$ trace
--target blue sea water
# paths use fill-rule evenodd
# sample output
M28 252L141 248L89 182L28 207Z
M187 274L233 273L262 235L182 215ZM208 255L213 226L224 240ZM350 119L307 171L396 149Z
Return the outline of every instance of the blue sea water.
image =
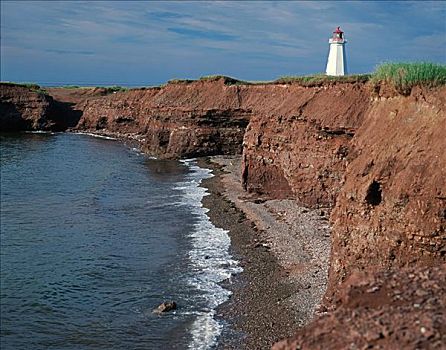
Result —
M197 167L193 160L179 162L152 159L116 141L75 134L28 133L1 136L1 243L0 247L1 287L1 349L209 349L215 346L223 325L214 319L216 306L228 299L230 293L218 284L241 270L228 252L230 241L227 232L213 226L200 202L207 190L199 186L203 179L212 176L209 170ZM175 300L179 306L176 311L160 316L151 312L163 300Z

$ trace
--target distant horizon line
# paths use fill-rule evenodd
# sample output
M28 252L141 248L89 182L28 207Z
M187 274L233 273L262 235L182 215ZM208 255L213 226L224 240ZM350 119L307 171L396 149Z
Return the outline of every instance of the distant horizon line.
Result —
M69 86L73 85L78 86L91 87L102 86L106 87L113 86L147 86L158 85L165 84L162 82L158 83L138 82L135 83L131 82L89 82L85 81L63 82L44 82L28 80L19 81L17 80L11 81L13 80L1 80L0 83L6 83L29 84L34 84L47 87Z

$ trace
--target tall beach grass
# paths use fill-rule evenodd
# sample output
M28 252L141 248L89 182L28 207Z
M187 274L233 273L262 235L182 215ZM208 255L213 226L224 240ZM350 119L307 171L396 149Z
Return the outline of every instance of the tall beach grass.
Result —
M434 87L446 84L446 65L424 62L417 63L384 63L378 66L372 76L372 82L378 82L382 81L390 83L399 91L403 93L410 93L412 87L419 85L431 87Z

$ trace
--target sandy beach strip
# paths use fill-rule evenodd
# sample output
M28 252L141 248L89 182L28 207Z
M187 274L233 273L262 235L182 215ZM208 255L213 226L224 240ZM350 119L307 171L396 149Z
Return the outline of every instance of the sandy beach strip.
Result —
M330 249L330 230L326 214L323 210L310 210L301 206L294 200L271 200L250 195L243 190L240 180L241 157L216 156L199 160L200 166L212 168L215 176L202 182L210 194L203 199L203 205L211 210L207 213L215 225L228 230L231 238L231 252L240 263L244 271L225 283L225 287L234 292L231 299L219 307L218 316L229 325L220 340L219 349L268 349L277 341L289 336L312 319L326 289Z

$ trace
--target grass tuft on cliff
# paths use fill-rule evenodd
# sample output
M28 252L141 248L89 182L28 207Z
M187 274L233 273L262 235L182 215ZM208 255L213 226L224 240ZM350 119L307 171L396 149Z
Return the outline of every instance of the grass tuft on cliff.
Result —
M108 94L118 92L124 92L129 90L130 89L125 87L119 86L109 86L107 87L96 87L99 88L103 88L105 89L105 93Z
M221 75L211 75L207 76L204 76L199 79L201 81L214 81L223 80L225 85L248 85L249 83L245 81L239 80L235 78L230 77Z
M384 81L390 83L400 92L405 94L410 93L412 87L419 85L431 87L446 85L446 65L424 62L420 62L418 63L385 63L378 66L372 76L372 81L376 83Z
M189 84L194 82L197 80L189 79L172 79L168 81L168 84Z
M203 76L198 79L199 80L189 79L172 79L168 81L168 84L187 84L185 85L199 81L207 81L212 82L216 81L223 80L225 85L248 85L252 84L249 82L230 77L222 75L211 75L207 76Z

